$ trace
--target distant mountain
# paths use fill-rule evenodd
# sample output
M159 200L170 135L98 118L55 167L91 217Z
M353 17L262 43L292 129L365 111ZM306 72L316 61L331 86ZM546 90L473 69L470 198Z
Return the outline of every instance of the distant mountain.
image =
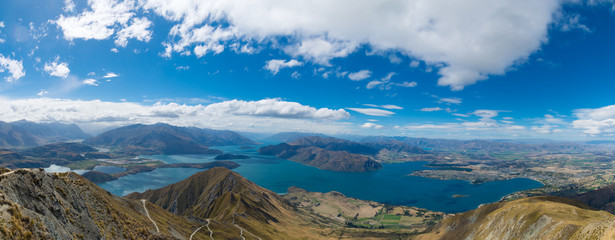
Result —
M28 146L36 146L42 144L44 140L34 135L30 132L23 128L12 124L0 121L0 147L5 147Z
M140 124L132 125L115 129L85 140L83 143L96 146L108 146L121 148L123 152L134 154L179 154L202 153L220 154L220 151L209 149L208 146L237 145L244 145L255 144L255 142L231 131L223 131L206 129L178 127L160 123L152 125L144 125Z
M117 197L100 188L86 179L74 173L46 173L37 169L11 171L7 169L0 169L0 199L2 203L0 209L1 222L0 233L0 239L178 239L188 239L193 231L204 225L175 215L151 203ZM208 232L200 231L194 234L194 239L205 239L209 237ZM220 229L235 230L230 227L216 226Z
M259 154L275 156L304 164L304 165L313 166L321 169L333 171L352 172L363 172L376 170L382 168L382 165L374 160L370 156L361 154L351 153L347 151L324 149L316 146L329 146L333 149L348 149L360 152L372 152L373 148L363 148L353 144L349 145L342 145L335 141L330 145L317 141L313 141L312 137L307 137L310 139L299 139L292 143L299 145L292 145L284 143L263 147L258 150ZM315 142L314 146L306 144Z
M369 146L359 143L347 140L336 138L330 137L310 136L297 139L288 144L293 146L308 147L316 147L332 151L343 151L354 154L373 155L378 154L379 150Z
M146 191L142 193L132 193L125 197L132 199L145 199L173 213L190 218L194 218L232 226L243 229L245 236L257 236L263 239L316 239L315 235L308 234L310 229L294 210L292 206L282 197L249 181L238 174L225 168L214 168L198 173L180 182L159 189ZM231 239L230 235L222 238L219 236L215 239Z
M592 207L609 212L615 214L615 184L611 184L602 188L592 191L574 196L569 196L572 198L582 202Z
M401 141L395 140L386 140L388 141L366 142L362 142L362 144L373 148L378 150L382 150L385 149L389 151L398 152L402 152L414 154L425 154L429 153L429 152L420 147L410 145Z
M531 197L507 202L501 202L483 205L477 209L462 213L446 219L439 223L427 234L419 235L416 239L503 239L612 239L615 232L615 215L602 211L597 211L588 206L574 200L556 197Z
M51 123L37 123L23 120L9 123L0 121L0 147L11 147L34 146L50 143L73 140L84 139L90 136L85 133L75 124L64 124L55 122Z
M425 138L396 137L378 136L371 136L369 137L365 137L359 142L375 142L400 141L412 146L442 151L465 152L542 152L546 151L554 153L557 152L576 152L592 150L591 146L574 143L559 142L535 144L531 144L512 141L474 140L435 139Z
M263 140L280 142L289 143L296 140L301 138L314 136L321 137L330 137L323 134L318 133L314 133L294 132L281 132L266 138Z
M45 123L37 123L24 120L19 120L21 121L12 122L9 124L20 127L26 130L32 134L42 139L47 143L60 142L65 141L85 139L92 136L82 131L76 124L65 124L57 122Z

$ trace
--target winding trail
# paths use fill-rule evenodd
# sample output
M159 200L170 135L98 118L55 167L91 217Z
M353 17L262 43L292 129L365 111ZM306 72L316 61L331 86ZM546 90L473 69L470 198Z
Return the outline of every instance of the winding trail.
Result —
M160 233L159 229L156 223L150 216L148 211L146 207L146 201L145 199L141 199L142 204L147 216L154 225L156 229L157 232Z
M260 239L258 240L263 240L250 232L242 228L238 225L235 222L235 215L237 215L236 211L233 215L233 220L232 224L239 229L240 229L240 236L242 240L245 240L245 238L243 234L244 230L246 232L255 238Z
M206 219L207 223L207 225L205 225L209 231L210 232L210 236L209 234L211 240L214 240L213 236L213 232L210 228L209 226L210 224L210 219Z

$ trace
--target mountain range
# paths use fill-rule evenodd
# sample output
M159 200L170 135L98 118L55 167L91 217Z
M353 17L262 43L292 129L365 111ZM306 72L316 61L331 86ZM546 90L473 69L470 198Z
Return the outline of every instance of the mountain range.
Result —
M118 128L84 140L83 143L94 146L103 146L117 148L117 151L133 155L174 154L221 154L222 152L218 150L209 149L209 146L238 145L249 145L257 143L231 131L226 131L172 126L167 124L157 123L159 124L149 125L137 124Z
M90 137L89 135L85 133L75 124L65 124L57 122L47 123L38 123L22 120L14 122L8 123L0 121L0 147L11 147L34 146L50 143L83 139Z

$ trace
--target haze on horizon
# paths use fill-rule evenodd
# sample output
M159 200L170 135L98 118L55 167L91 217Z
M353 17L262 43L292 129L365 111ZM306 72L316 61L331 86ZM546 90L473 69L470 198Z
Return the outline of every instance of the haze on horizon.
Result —
M137 123L151 124L160 122L174 125L253 132L316 132L329 134L385 135L454 138L532 138L566 140L612 139L615 132L615 110L612 54L615 50L615 9L613 1L452 1L448 0L382 1L178 1L59 0L43 1L4 1L0 8L0 121L10 122L25 119L29 121L75 123L90 132Z

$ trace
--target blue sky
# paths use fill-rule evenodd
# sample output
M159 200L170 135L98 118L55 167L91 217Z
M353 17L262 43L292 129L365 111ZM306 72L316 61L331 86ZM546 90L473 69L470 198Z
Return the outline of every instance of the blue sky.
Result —
M248 1L134 1L90 0L30 1L3 1L0 11L0 121L25 119L40 122L57 121L75 123L92 132L125 124L165 122L177 125L259 132L300 131L334 134L358 134L456 138L547 138L564 140L611 139L615 130L615 83L612 72L615 35L615 12L611 1L469 1L462 3L444 0L387 1Z

